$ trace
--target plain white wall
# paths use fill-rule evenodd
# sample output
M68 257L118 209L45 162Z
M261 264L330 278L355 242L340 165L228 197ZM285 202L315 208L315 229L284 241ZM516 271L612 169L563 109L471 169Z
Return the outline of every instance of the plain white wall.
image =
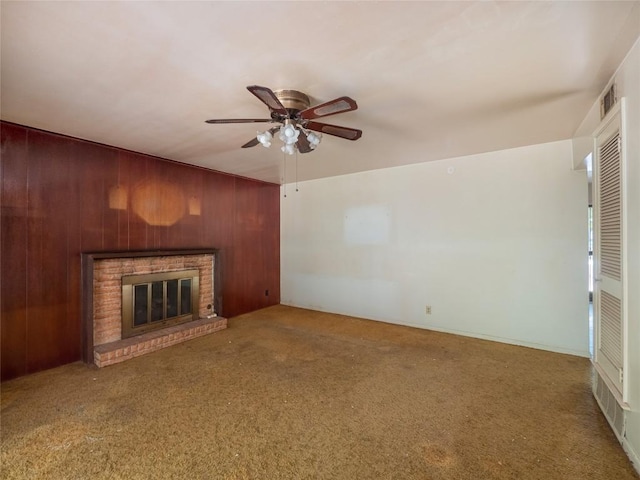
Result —
M613 77L619 97L624 97L626 102L625 137L626 182L624 195L625 225L627 247L623 258L626 263L627 288L624 304L627 311L628 331L628 371L624 380L628 382L630 411L626 413L626 433L623 444L635 464L636 469L640 472L640 39L638 39ZM600 119L594 112L600 108L596 102L576 133L577 136L591 135L598 126Z
M281 205L281 299L284 304L490 339L588 357L587 230L587 191L586 172L572 170L572 141L565 141L303 182L296 193L290 184ZM432 307L431 315L425 315L426 304Z

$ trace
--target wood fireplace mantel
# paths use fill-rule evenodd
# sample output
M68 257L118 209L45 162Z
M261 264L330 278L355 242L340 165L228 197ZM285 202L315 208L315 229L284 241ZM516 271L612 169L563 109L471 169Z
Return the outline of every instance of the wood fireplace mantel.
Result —
M200 249L155 250L133 251L89 252L81 254L82 260L82 358L85 363L94 364L94 326L93 322L94 306L93 292L94 274L94 265L96 261L109 259L178 256L211 254L216 257L216 267L214 271L214 283L216 287L214 291L213 310L219 314L222 313L221 270L220 254L218 249L212 248Z

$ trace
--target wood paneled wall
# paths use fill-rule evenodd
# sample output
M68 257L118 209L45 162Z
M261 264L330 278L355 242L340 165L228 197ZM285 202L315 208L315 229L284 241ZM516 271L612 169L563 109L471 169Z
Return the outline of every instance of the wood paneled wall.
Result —
M0 261L1 373L4 380L75 361L81 359L81 252L208 248L220 249L217 264L222 273L221 315L231 317L280 302L280 239L279 186L229 175L3 122L0 126L2 175ZM200 203L200 215L185 214L171 226L152 226L131 209L132 192L144 181L177 187L186 200L193 197ZM109 190L118 184L128 192L127 208L123 210L109 208ZM157 209L162 202L154 199L146 208Z

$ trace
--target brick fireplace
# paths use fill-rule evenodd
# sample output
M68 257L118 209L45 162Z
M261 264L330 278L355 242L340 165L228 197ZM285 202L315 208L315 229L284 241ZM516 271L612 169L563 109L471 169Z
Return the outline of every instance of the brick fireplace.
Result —
M219 283L220 273L215 264L217 250L180 250L176 251L91 253L83 254L83 361L102 367L120 362L226 328L227 319L216 315L220 306ZM171 272L195 271L199 289L198 296L193 303L198 306L191 318L182 319L181 323L160 321L155 329L144 328L142 333L124 338L122 321L123 311L123 278L151 276Z

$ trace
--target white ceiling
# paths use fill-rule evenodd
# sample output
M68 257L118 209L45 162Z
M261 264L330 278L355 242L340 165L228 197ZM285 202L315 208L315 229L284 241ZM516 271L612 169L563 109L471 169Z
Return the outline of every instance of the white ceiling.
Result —
M316 105L346 94L358 102L359 110L319 120L364 130L362 138L354 142L326 135L316 151L298 156L298 179L306 180L570 138L640 32L640 2L301 2L1 2L1 118L7 121L270 182L281 183L283 155L277 146L240 149L264 124L208 125L203 121L210 118L268 118L267 108L244 87L253 84L305 91ZM288 157L287 181L292 181L294 157Z

